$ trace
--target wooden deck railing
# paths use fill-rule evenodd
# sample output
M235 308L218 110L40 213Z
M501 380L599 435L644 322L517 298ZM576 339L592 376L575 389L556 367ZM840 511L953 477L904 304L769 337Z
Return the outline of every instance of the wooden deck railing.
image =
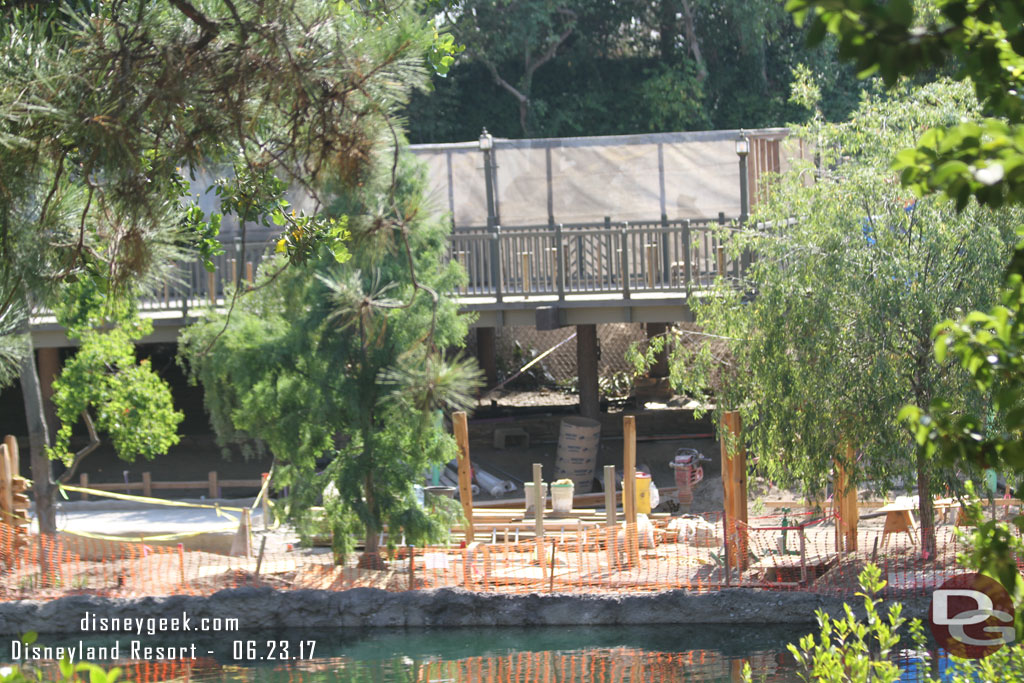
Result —
M726 253L730 235L737 229L735 219L713 218L688 220L614 221L607 217L603 222L503 227L457 227L450 236L447 258L459 260L468 273L468 282L457 295L463 298L491 297L500 302L505 296L556 295L562 301L568 295L606 294L628 299L636 292L682 293L709 286L718 276L741 278L750 260L747 256L737 259ZM199 261L180 261L163 286L139 300L142 312L179 312L184 316L198 307L223 305L225 293L234 282L253 281L263 259L277 238L269 230L251 234L244 246L238 240L223 240L224 253L214 258L214 272L207 272Z

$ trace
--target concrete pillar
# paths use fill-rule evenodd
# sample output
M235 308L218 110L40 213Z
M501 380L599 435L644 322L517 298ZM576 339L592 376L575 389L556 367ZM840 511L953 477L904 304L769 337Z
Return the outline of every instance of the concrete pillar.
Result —
M45 414L49 436L51 442L58 428L55 405L52 400L53 394L53 383L61 369L60 349L55 347L37 349L37 365L40 383L40 390L43 400Z
M478 362L485 375L486 390L497 386L496 343L496 329L492 327L476 327L477 341L477 356Z
M663 350L661 353L657 354L655 363L649 369L648 376L652 378L663 378L669 376L668 357L667 351ZM669 325L666 323L646 323L646 334L648 339L663 335L668 329Z
M597 341L596 324L586 324L576 326L578 387L580 396L579 411L581 416L595 420L599 419L600 413L598 383L598 369L599 351Z

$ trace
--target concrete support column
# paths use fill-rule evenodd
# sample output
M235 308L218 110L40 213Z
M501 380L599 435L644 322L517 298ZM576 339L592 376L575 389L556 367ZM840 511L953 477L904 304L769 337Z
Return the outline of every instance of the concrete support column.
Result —
M596 324L585 324L576 326L578 387L580 396L579 411L581 416L595 420L599 419L600 413L598 383L598 369L599 351L597 341Z
M477 360L485 376L486 388L490 389L497 385L496 344L496 329L492 327L476 327L477 341Z
M663 378L669 376L668 357L667 352L663 350L661 353L657 354L655 363L649 368L648 376L652 378ZM646 333L648 340L663 334L668 330L669 325L666 323L646 323Z
M55 405L52 400L54 391L53 383L61 369L60 354L60 349L55 347L37 349L37 365L40 383L40 391L42 396L48 432L51 442L58 428Z

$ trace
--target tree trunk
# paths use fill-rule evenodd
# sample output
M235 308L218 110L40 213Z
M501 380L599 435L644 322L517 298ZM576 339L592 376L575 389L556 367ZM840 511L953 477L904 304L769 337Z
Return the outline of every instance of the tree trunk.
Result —
M922 556L926 559L934 559L936 550L934 505L931 497L930 474L928 467L928 461L922 453L918 451L916 458L920 519L920 533Z
M366 535L364 543L364 550L358 562L358 567L370 569L385 569L385 564L380 554L380 525L377 517L378 513L376 508L375 499L374 483L372 473L367 473L364 484L365 488L364 494L369 516L372 520L366 524Z
M54 502L54 488L51 476L51 463L45 451L50 444L44 408L34 351L23 357L20 368L20 380L27 423L30 447L30 459L33 482L33 492L36 508L36 516L41 534L56 534Z

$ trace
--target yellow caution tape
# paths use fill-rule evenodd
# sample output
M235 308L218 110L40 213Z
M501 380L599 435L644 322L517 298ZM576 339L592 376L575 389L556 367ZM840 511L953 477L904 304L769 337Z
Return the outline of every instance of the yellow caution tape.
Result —
M243 512L246 508L221 506L217 504L204 504L192 503L132 495L62 484L58 484L59 489L102 497L106 497L121 500L141 502L158 505L207 509L214 509L220 511L227 510L235 512Z
M62 533L99 540L134 543L152 541L169 541L193 537L208 533L232 532L237 528L233 525L227 525L223 527L217 527L200 531L158 535L150 536L117 536L94 533L82 531L76 531L65 529L61 530Z
M267 475L262 484L261 488L250 509L256 509L263 497L267 493L272 476L273 468L271 470Z

